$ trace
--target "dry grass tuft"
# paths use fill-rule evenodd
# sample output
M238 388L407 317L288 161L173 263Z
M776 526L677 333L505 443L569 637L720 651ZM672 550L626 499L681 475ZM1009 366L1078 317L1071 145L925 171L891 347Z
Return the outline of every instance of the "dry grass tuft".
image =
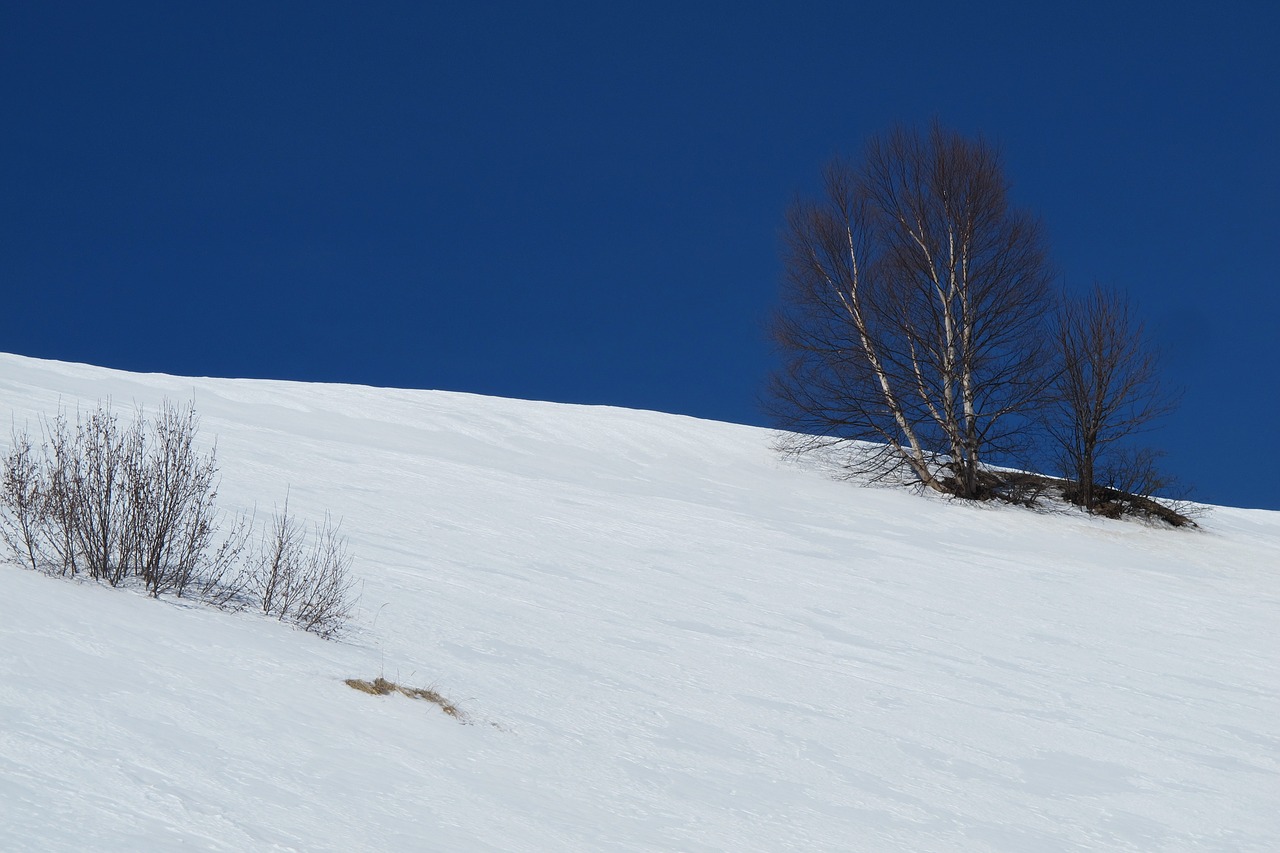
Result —
M360 679L346 679L345 683L352 688L371 695L386 695L398 693L407 697L431 702L441 708L444 713L464 723L469 722L467 715L456 705L431 688L415 688L403 686L379 676L371 682Z
M378 678L371 682L360 679L349 678L345 680L346 684L354 689L373 695L388 695L396 685L382 678Z

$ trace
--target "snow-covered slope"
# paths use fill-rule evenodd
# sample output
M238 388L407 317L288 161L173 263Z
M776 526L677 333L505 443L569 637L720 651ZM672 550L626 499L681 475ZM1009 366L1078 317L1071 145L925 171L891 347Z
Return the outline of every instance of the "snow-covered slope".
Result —
M0 567L0 850L502 850L1231 851L1280 849L1280 513L1215 508L1196 532L961 504L841 483L775 459L768 431L646 412L513 401L451 393L142 375L0 355L0 412L35 428L37 414L111 398L117 408L193 398L222 463L224 509L289 501L297 514L341 516L363 592L354 634L334 644L251 614L230 614ZM421 701L356 693L342 679L382 674L412 686L436 686L477 720L465 727Z

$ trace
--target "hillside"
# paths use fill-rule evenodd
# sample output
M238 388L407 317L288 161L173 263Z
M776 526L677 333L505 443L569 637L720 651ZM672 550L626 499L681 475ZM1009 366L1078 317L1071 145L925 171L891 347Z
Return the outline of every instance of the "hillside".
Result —
M118 409L194 398L206 440L217 439L224 509L289 507L312 520L332 511L349 540L363 597L350 636L332 643L250 613L231 614L0 566L0 848L7 850L471 850L1259 851L1280 849L1280 513L1213 507L1197 532L961 503L842 483L774 457L768 431L648 412L486 398L456 393L137 374L0 355L0 413L38 430L38 415L110 398ZM458 700L475 722L464 726L421 701L359 694L342 680L383 675Z

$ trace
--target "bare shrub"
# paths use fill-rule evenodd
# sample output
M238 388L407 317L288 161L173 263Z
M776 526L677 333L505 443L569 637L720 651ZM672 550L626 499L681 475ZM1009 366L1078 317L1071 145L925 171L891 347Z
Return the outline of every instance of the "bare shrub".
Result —
M44 516L41 520L41 532L53 558L50 569L64 575L75 576L80 568L77 543L77 521L79 514L76 509L77 491L75 487L76 452L65 415L60 411L53 419L42 422L42 430L45 438L43 466L43 484L47 490L44 500Z
M122 433L116 416L108 403L98 405L85 420L78 417L74 439L59 441L55 448L67 457L60 461L60 469L66 472L70 493L70 505L76 549L91 577L118 586L127 575L129 567L124 554L129 545L125 528L130 510L128 488L126 481L126 454L141 454L141 428L134 428Z
M1107 456L1105 463L1098 467L1091 512L1113 518L1132 516L1164 522L1175 527L1189 526L1196 527L1194 506L1188 502L1177 498L1161 497L1179 488L1178 482L1158 466L1163 452L1148 448L1126 448L1116 449Z
M306 593L300 598L293 621L305 630L329 638L342 629L350 618L355 602L352 596L354 583L350 575L351 558L347 550L346 541L327 514L325 520L316 526L314 546L308 551L302 587Z
M263 532L257 553L249 558L246 572L247 588L255 603L264 613L295 624L322 637L331 637L340 631L349 619L355 602L351 598L353 582L350 576L351 558L347 552L346 541L328 516L309 536L303 524L290 515L287 498L284 507L274 515L270 526Z
M245 573L248 592L264 614L276 615L283 619L292 608L294 579L303 560L304 547L303 543L304 533L298 522L289 515L287 497L283 509L273 515L271 526L263 532L257 552L249 556Z
M194 591L194 597L218 607L237 608L247 597L248 578L241 561L252 532L252 516L242 514L237 516L216 549L205 551L201 557L201 565L190 586Z
M0 537L18 560L34 570L40 569L45 560L41 534L45 520L47 487L41 462L25 433L19 435L15 429L12 434L10 453L5 459L0 502L5 511L0 514Z
M127 562L154 596L168 591L181 596L210 560L210 548L216 529L217 464L213 449L207 455L199 453L194 445L198 422L192 405L180 409L167 402L162 405L149 434L150 442L135 441L126 457L126 482L130 490L128 523L122 546ZM141 415L136 424L143 425Z
M218 606L236 607L253 601L265 612L326 638L336 635L349 619L354 605L347 543L328 516L311 534L288 513L288 502L263 537L258 551L245 558L253 528L252 516L238 515L223 534L216 505L218 484L216 448L201 452L197 440L199 420L191 403L181 407L166 401L150 422L141 410L125 428L105 401L85 417L77 416L74 430L63 413L42 422L43 445L37 450L26 433L14 433L0 484L0 538L16 561L33 569L73 576L81 572L114 586L130 581L140 581L150 595L193 596Z
M166 400L151 423L140 410L130 424L123 428L109 403L101 403L85 418L78 417L73 434L63 414L45 423L46 452L41 464L15 455L9 466L15 478L23 474L22 464L44 470L37 479L45 491L42 518L46 541L61 572L74 574L82 565L92 578L116 585L137 577L154 597L166 592L181 596L202 571L214 567L224 549L209 550L216 531L217 462L214 449L205 454L195 447L199 421L191 404L180 408ZM13 446L30 454L25 436ZM16 494L8 507L16 518Z

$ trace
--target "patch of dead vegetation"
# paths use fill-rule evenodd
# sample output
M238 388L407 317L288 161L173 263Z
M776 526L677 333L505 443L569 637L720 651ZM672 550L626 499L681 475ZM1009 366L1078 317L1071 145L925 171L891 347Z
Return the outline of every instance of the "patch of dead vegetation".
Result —
M459 707L432 688L417 688L404 686L379 676L372 681L352 678L345 680L345 684L354 689L371 695L380 696L396 693L412 699L422 700L435 704L446 714L463 723L471 722L469 718Z

